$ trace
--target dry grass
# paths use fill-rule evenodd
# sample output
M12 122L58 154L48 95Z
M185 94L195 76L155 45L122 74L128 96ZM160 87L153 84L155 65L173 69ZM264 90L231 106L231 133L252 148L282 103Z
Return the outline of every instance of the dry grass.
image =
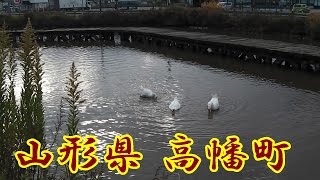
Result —
M219 3L212 1L208 2L204 2L201 4L201 8L207 9L210 10L222 10L222 7L217 4Z
M308 20L311 30L312 29L319 26L320 24L320 13L313 13L309 15Z

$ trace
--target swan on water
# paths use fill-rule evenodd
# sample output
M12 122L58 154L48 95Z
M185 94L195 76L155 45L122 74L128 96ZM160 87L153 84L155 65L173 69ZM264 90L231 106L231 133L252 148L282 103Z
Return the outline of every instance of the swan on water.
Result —
M169 106L169 108L172 112L172 116L173 115L176 113L174 112L178 110L182 107L181 106L179 102L177 97L176 96Z
M151 92L153 91L147 88L143 88L142 86L140 87L141 89L140 97L143 98L157 99L157 97L155 93L153 92Z
M208 110L209 112L214 111L219 109L219 103L217 95L215 94L216 95L212 95L212 97L210 101L208 103Z

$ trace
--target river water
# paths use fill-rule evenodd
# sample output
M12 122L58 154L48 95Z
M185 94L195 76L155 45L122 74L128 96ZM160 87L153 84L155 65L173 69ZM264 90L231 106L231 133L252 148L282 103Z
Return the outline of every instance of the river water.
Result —
M82 135L96 135L99 141L97 154L101 159L105 152L105 145L113 143L114 135L129 134L133 137L135 150L141 152L144 156L139 170L129 170L128 175L122 176L113 171L107 171L107 164L103 166L106 171L103 179L131 179L144 180L161 179L164 170L158 167L163 166L162 158L174 156L168 140L174 139L174 134L179 132L184 133L194 140L191 152L203 158L200 166L193 174L189 175L180 170L166 178L171 179L183 179L187 180L204 179L313 179L319 178L320 146L320 81L319 74L309 74L298 72L289 72L259 65L244 64L217 57L204 57L196 55L157 50L149 50L120 46L92 46L88 47L52 47L42 48L42 58L45 70L43 87L48 141L52 140L52 135L60 98L65 95L64 86L71 63L74 61L81 75L80 80L84 82L80 86L83 91L83 97L87 100L81 107L79 130ZM211 138L219 138L222 144L228 135L238 135L243 146L243 151L249 155L249 159L240 173L226 172L219 161L219 171L215 173L209 171L209 161L205 155L204 146L209 143ZM279 174L273 173L267 166L265 161L258 162L254 160L251 148L251 141L268 135L276 141L289 141L293 147L286 154L286 164L284 170ZM207 105L211 95L216 93L219 97L220 110L208 116ZM158 101L143 100L139 98L140 86L152 89L158 96ZM173 118L168 106L176 95L182 106Z

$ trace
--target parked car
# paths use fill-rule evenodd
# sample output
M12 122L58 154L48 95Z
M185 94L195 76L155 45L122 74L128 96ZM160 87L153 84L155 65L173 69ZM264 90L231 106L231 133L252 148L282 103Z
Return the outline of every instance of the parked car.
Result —
M294 4L292 9L292 13L309 13L310 11L310 10L306 4Z
M229 10L233 8L233 3L231 2L219 2L217 5L221 7L221 8L225 10Z

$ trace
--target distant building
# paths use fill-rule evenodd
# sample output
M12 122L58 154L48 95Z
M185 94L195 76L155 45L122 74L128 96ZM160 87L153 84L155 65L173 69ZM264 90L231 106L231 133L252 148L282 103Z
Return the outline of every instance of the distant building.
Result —
M49 4L48 1L49 0L22 0L21 4L16 4L16 6L20 7L20 10L23 11L39 11L47 9Z
M309 6L316 6L316 4L319 4L320 7L320 0L219 0L219 2L232 2L235 6L239 6L240 5L253 7L258 8L285 8L289 8L293 6L295 4L306 4Z
M193 2L192 6L195 7L201 7L201 5L202 1L200 0L193 0Z
M47 8L49 4L48 0L29 0L29 2L33 5L31 6L35 9L40 9Z
M320 0L314 0L314 8L315 8L319 9L320 7Z
M51 10L58 10L59 8L59 0L48 0L48 8Z
M193 0L185 0L185 3L189 6L193 6Z

